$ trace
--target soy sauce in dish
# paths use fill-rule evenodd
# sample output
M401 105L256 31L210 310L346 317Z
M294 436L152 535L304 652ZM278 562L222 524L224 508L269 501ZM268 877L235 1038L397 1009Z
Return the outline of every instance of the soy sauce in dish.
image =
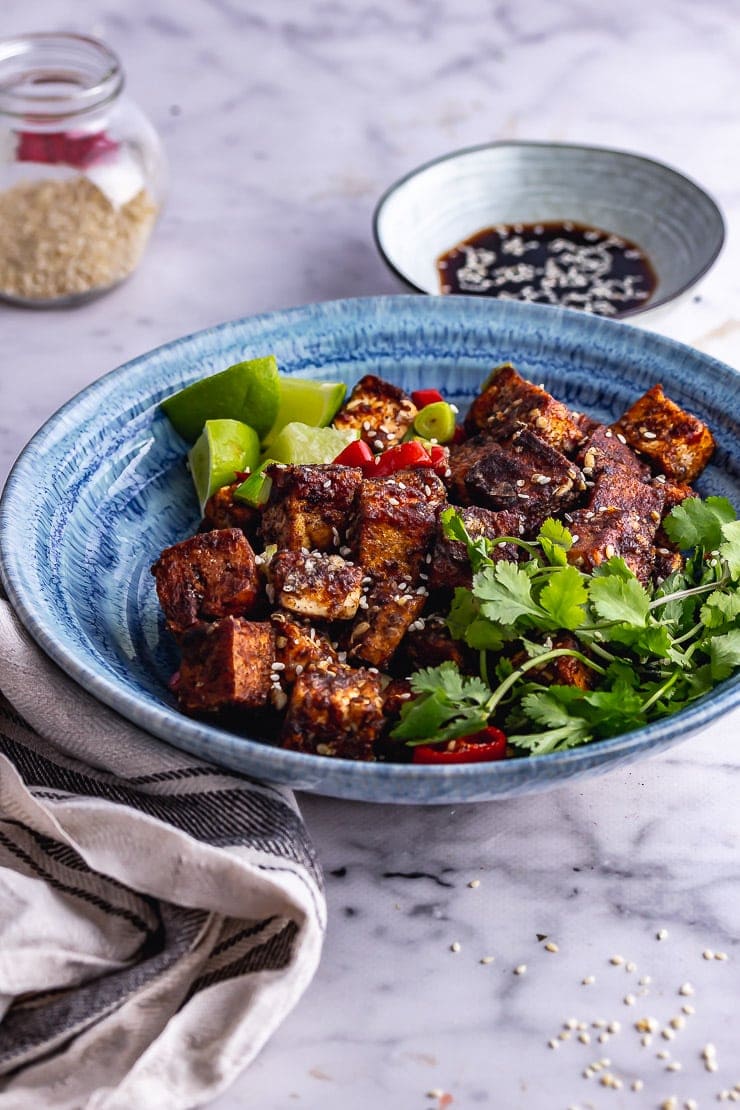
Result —
M441 292L480 295L502 299L561 305L604 316L616 316L644 306L656 287L657 279L649 259L637 244L605 230L575 222L568 221L528 224L498 225L480 230L441 255L437 261Z

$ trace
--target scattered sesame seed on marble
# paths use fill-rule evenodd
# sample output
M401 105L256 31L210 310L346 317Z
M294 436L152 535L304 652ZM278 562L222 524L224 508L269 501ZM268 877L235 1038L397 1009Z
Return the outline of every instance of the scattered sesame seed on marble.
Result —
M564 1041L570 1039L571 1035L570 1030L563 1030L558 1035L559 1039Z
M480 879L473 879L467 883L468 887L472 889L477 889L480 885Z
M682 1016L678 1015L673 1017L669 1020L669 1024L673 1029L678 1030L682 1029L685 1025L685 1020Z
M607 1023L604 1019L596 1019L592 1022L592 1026L597 1029L602 1029L606 1027Z
M684 1104L685 1110L698 1110L698 1105L697 1101L690 1097Z
M572 1030L578 1028L578 1023L577 1019L571 1017L564 1023L565 1027Z
M706 960L710 960L714 958L714 952L709 949L705 949L702 953L702 957Z
M450 944L450 950L454 953L459 953L461 950L461 945L459 941L455 941Z
M652 1043L652 1038L651 1034L647 1033L642 1036L641 1042L644 1047L649 1047Z
M559 1048L559 1041L556 1039L550 1039L548 1042L548 1046L552 1049L556 1049Z
M667 1060L670 1058L670 1054L668 1050L663 1049L656 1053L656 1058L662 1060Z
M690 996L695 993L693 985L689 981L680 986L678 993L683 996Z
M604 1057L600 1059L599 1064L603 1067L611 1067L611 1061L608 1057Z
M716 952L714 955L714 959L720 961L728 961L728 955L724 952Z
M527 970L527 964L521 964L514 968L514 974L520 976L525 974Z
M427 1097L431 1099L440 1099L444 1096L445 1092L440 1088L434 1088L427 1091Z
M656 935L656 939L660 941L665 939L669 936L667 929L662 928L657 931Z
M674 1031L670 1028L664 1028L661 1032L661 1036L666 1040L670 1040L674 1039L675 1035Z
M638 981L639 985L644 986L649 985L652 981L650 976L642 976Z
M588 1067L583 1070L582 1075L585 1078L590 1078L593 1076L594 1072L591 1067Z
M610 963L615 966L618 966L624 963L624 958L620 955L613 955L610 959Z
M625 970L629 973L634 973L637 969L637 965L632 961L628 961L625 965Z
M604 1044L608 1043L609 1039L609 1034L605 1032L601 1032L597 1039L600 1044Z
M678 1106L677 1100L675 1096L670 1096L661 1103L660 1110L677 1110Z
M545 950L551 953L555 953L559 952L559 948L557 944L553 942L549 942L544 945Z
M587 1023L580 1020L577 1024L577 1029L581 1031L586 1031L588 1027Z
M695 1014L695 1009L693 1005L689 1003L682 1005L682 1012L687 1015L691 1015Z
M642 1091L644 1085L643 1080L639 1079L635 1079L631 1085L631 1089L636 1092Z
M623 1001L625 1005L630 1006L634 1005L636 1000L634 995L628 994L624 997Z
M586 975L582 980L582 985L593 985L595 982L595 977L592 975Z
M730 1090L723 1089L718 1093L717 1097L718 1101L728 1101L730 1097Z
M731 1090L729 1094L730 1100L735 1102L740 1101L740 1092L735 1090Z
M617 1021L612 1021L607 1028L609 1033L614 1034L618 1034L621 1030L621 1024Z
M667 1064L666 1071L677 1072L681 1070L682 1066L679 1061L674 1060Z
M578 1038L579 1042L585 1045L590 1044L590 1036L588 1032L580 1032Z
M494 962L495 957L491 956L483 956L479 962L484 965L487 965Z

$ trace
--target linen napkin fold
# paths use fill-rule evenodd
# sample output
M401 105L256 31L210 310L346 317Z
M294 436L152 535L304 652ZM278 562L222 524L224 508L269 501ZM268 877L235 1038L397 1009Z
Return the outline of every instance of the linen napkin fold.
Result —
M36 647L5 600L0 600L0 1109L5 1110L174 1110L201 1105L225 1089L256 1054L304 992L318 964L325 925L325 905L320 868L291 793L212 766L161 743L88 696Z

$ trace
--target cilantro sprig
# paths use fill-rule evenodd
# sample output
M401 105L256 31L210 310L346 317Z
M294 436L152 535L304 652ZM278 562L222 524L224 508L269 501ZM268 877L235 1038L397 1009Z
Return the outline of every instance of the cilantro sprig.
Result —
M668 537L687 554L685 565L656 588L645 588L620 556L614 556L588 574L567 561L573 538L563 523L552 518L544 522L534 542L507 535L493 541L469 535L460 513L449 507L441 516L446 537L465 544L472 571L472 587L456 589L447 621L451 636L479 654L480 676L463 675L453 661L418 671L410 678L414 698L405 705L392 736L411 745L439 743L477 732L492 721L506 728L510 743L521 752L536 755L571 748L598 738L613 736L680 710L740 667L740 522L727 498L688 499L672 510L663 523ZM547 667L564 657L577 660L591 677L587 688L547 682ZM517 546L524 554L521 562L494 557L496 548L503 544Z

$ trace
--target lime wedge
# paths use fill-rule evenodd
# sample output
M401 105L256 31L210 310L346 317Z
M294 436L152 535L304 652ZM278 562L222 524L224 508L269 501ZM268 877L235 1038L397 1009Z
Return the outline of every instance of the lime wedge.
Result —
M202 512L209 497L217 490L235 480L235 471L253 470L259 463L259 438L255 429L239 421L230 419L210 419L205 422L204 429L188 453L191 474Z
M238 363L218 373L195 382L161 402L161 406L176 429L185 439L194 442L198 437L206 421L211 419L226 418L242 421L255 429L259 436L264 436L274 424L279 409L280 385L276 359L271 355L266 357Z
M324 427L330 424L342 404L346 391L346 384L338 382L329 382L283 376L279 380L279 405L275 421L265 441L268 446L286 425L293 422L298 422L315 427Z
M317 427L298 422L291 422L284 427L270 443L269 454L274 461L290 464L306 464L329 463L351 442L360 437L357 429L337 429L329 427Z

